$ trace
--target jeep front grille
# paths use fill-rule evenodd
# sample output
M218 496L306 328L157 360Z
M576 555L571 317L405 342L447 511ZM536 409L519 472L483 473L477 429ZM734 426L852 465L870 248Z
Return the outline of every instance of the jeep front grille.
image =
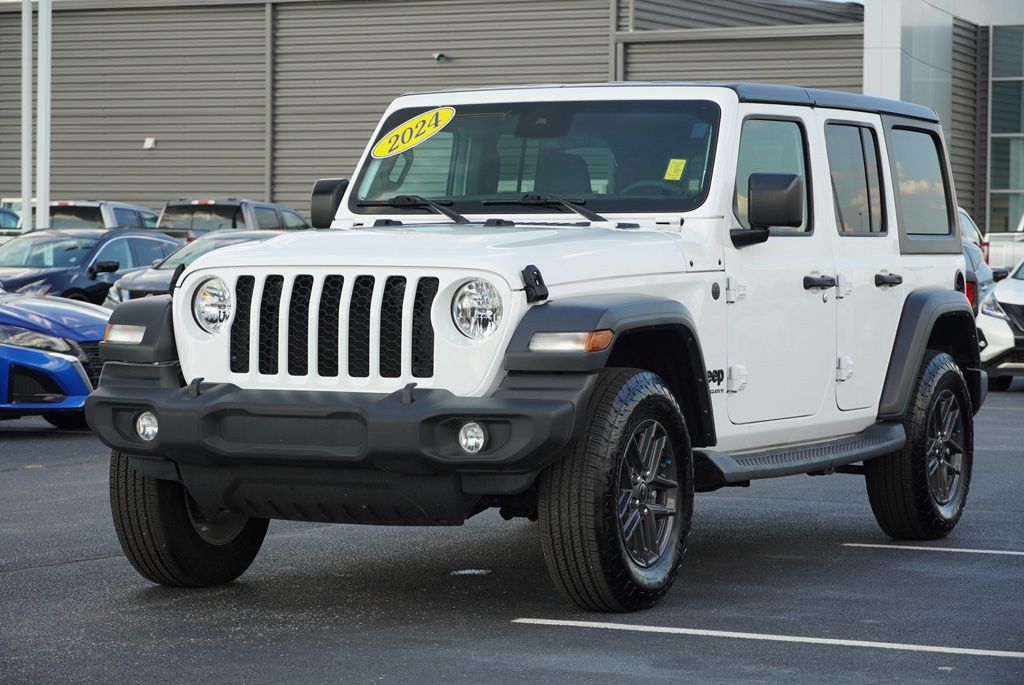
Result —
M275 375L283 371L290 376L307 376L311 373L310 348L315 348L316 360L313 370L319 377L398 378L405 373L416 378L432 378L434 371L434 331L429 314L440 284L437 277L409 278L397 275L378 278L368 275L329 274L321 277L307 274L288 276L270 274L260 279L253 276L240 276L235 283L236 310L230 332L229 365L232 373L249 373L254 366L260 375ZM255 341L252 336L254 317L257 325ZM403 359L408 359L409 369L403 369Z

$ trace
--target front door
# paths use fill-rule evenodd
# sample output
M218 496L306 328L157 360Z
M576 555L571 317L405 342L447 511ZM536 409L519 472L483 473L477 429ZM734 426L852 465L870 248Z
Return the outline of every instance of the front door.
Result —
M799 175L804 180L805 198L804 223L798 228L773 228L767 242L729 250L726 257L728 316L728 368L726 372L729 417L733 423L742 424L816 415L822 407L835 375L836 313L833 288L827 287L827 279L834 276L830 226L817 226L810 209L821 202L817 184L824 171L822 153L812 154L821 141L808 134L815 130L814 112L809 108L741 105L742 128L737 161L734 225L747 227L747 183L751 173L783 173Z
M833 212L820 212L822 230L833 236L837 281L837 347L836 404L840 410L855 410L874 406L879 400L905 296L897 232L892 217L894 213L887 166L881 163L884 158L884 136L876 116L857 112L818 110L819 124L824 129Z

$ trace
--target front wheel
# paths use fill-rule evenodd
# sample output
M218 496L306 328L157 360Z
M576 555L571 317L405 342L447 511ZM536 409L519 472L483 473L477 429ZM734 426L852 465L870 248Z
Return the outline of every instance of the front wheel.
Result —
M655 606L670 589L680 566L691 523L693 504L693 471L690 444L683 416L671 391L657 375L636 369L609 369L602 372L591 399L583 435L540 477L538 511L543 553L551 575L562 595L583 609L602 611L633 611Z
M866 485L871 506L880 528L893 539L930 540L946 537L957 524L963 512L970 484L973 459L973 430L971 398L960 370L953 358L946 353L929 351L925 356L904 422L906 441L903 450L865 462Z
M83 431L89 429L85 419L84 412L67 412L65 413L51 413L43 414L43 418L53 426L61 430L76 431Z
M115 450L111 453L110 472L110 498L116 533L125 555L139 573L154 583L179 587L206 587L226 584L237 578L250 566L261 546L269 524L268 519L252 518L228 512L205 512L197 506L181 483L144 477L132 468L127 455Z

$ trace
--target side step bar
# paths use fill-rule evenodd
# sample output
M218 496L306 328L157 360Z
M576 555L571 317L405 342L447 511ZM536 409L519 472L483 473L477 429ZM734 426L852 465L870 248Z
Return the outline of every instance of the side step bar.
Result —
M762 451L733 455L706 449L694 450L695 485L697 490L708 491L727 485L744 483L752 480L823 471L891 453L902 448L905 442L905 433L902 423L877 423L860 433L823 442L777 447Z

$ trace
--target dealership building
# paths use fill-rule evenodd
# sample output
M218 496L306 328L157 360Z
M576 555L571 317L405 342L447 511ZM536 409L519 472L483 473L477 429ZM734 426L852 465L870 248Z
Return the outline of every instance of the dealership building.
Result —
M379 115L394 96L409 91L483 85L624 80L701 80L772 82L867 93L933 106L944 121L959 202L983 225L995 230L1013 229L1024 212L1024 4L1015 0L866 0L862 3L810 0L56 0L53 17L52 118L52 197L114 199L158 207L174 197L233 196L284 202L308 213L308 193L315 178L349 175ZM0 196L17 196L20 191L20 3L0 3Z

